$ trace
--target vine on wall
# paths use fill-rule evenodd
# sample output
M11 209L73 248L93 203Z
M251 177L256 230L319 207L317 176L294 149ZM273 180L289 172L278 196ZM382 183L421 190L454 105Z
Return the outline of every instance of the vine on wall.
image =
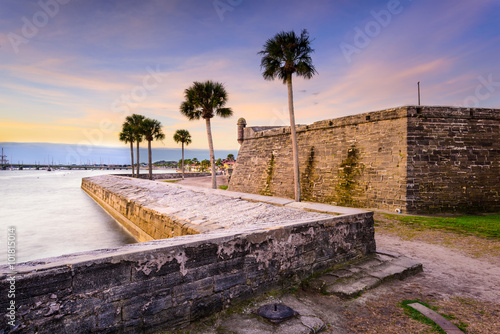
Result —
M354 144L348 150L346 159L343 160L339 166L338 171L338 181L335 188L336 192L334 196L337 205L356 206L356 202L354 196L357 192L361 192L362 190L358 183L358 179L364 169L364 165L359 162L359 151Z
M310 150L310 153L307 161L305 170L301 177L302 199L308 201L313 201L313 195L315 175L314 174L316 162L315 164L315 150L313 145Z
M268 162L267 173L266 182L264 188L261 192L261 195L270 196L272 196L271 190L272 178L273 180L274 167L275 159L274 154L271 154L271 157L269 163Z

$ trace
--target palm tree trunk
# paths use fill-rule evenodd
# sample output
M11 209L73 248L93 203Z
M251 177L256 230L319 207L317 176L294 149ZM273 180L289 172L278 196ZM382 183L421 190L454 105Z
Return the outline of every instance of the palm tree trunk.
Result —
M131 156L131 161L132 177L136 176L134 174L134 167L133 150L133 141L130 142Z
M140 166L139 151L139 141L137 141L137 170L136 177L139 178L139 174L140 174L139 170Z
M152 141L148 140L148 154L149 172L149 180L152 180L152 157L151 142Z
M182 178L184 181L184 142L182 142L182 162L181 167L182 165L181 169L182 167Z
M209 145L210 157L210 161L212 169L212 187L213 189L217 189L216 177L215 168L215 160L213 144L212 135L211 131L210 118L206 118L206 123L207 133Z
M292 146L293 163L294 173L294 181L295 201L300 203L301 199L300 181L299 174L299 168L298 149L297 136L296 132L294 114L293 101L292 78L291 74L288 74L287 80L289 109L290 119Z

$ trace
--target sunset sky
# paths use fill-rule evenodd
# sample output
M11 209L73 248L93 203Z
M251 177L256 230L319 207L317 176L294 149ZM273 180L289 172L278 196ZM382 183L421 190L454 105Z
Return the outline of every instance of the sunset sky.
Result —
M137 113L161 120L167 138L154 146L171 148L179 146L171 139L176 129L188 129L194 138L191 148L208 148L204 121L188 121L178 112L184 90L195 81L215 80L224 83L229 94L228 106L235 111L231 119L212 119L215 149L237 149L236 121L243 116L249 125L285 125L289 122L286 86L280 81L265 81L261 76L259 52L267 39L280 31L307 29L313 39L313 62L319 74L310 80L294 79L296 123L305 124L320 120L417 103L417 81L421 82L422 104L500 108L500 0L435 0L367 1L345 0L332 1L184 0L46 0L36 1L0 0L0 142L88 143L98 146L124 146L117 139L125 115Z

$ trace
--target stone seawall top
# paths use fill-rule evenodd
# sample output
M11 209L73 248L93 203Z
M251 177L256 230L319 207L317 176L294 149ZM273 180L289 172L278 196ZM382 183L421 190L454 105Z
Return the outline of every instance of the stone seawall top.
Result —
M163 215L167 215L178 222L185 222L194 227L199 226L199 232L205 232L231 228L244 229L253 228L272 227L281 224L285 221L294 221L323 219L332 218L329 214L305 211L297 208L287 208L261 202L253 202L240 198L246 195L222 191L217 194L206 195L206 189L202 188L176 185L172 183L135 179L111 175L103 175L86 179L108 191L127 200L138 204L145 208L153 210ZM250 200L256 200L255 195L248 195Z

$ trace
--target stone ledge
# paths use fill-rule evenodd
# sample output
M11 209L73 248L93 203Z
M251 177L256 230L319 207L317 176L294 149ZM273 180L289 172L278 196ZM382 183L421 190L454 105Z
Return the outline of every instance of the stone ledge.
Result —
M365 213L371 212L365 210L353 208L336 206L318 203L308 202L296 202L292 201L286 205L286 207L300 209L307 211L322 213L338 215L345 215Z
M422 264L410 258L398 254L382 251L381 250L359 262L334 270L328 272L308 282L308 288L319 291L325 294L334 295L344 298L352 298L361 295L364 291L375 288L384 282L395 279L403 279L423 271Z
M447 320L439 314L419 303L411 303L413 304L408 304L408 306L418 311L425 316L430 319L438 325L443 330L448 334L463 334L463 332L454 325L454 324Z

